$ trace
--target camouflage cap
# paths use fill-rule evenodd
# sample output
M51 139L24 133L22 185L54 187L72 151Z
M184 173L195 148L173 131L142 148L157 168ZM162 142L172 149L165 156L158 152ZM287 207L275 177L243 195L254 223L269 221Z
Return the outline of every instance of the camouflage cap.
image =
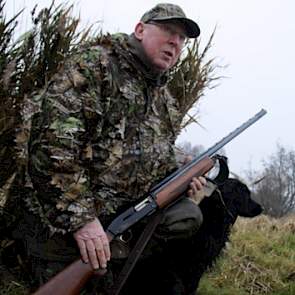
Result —
M157 21L161 22L162 21L166 21L179 22L183 24L186 31L186 33L187 37L191 38L195 38L199 36L200 34L200 30L198 25L192 20L187 18L185 14L181 8L178 5L166 3L162 3L157 5L150 10L148 11L142 16L141 21L145 23L148 23L152 21Z

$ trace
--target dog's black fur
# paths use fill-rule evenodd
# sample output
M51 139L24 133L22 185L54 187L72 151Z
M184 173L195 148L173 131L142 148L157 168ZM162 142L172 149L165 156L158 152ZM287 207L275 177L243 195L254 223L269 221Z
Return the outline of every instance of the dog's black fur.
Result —
M200 280L204 272L213 265L229 238L231 228L238 216L249 217L255 217L263 211L260 205L251 199L250 192L246 185L236 179L228 179L210 197L203 199L200 205L203 215L203 223L199 230L192 238L185 241L171 241L167 242L162 245L164 250L154 255L151 259L146 259L140 262L133 272L124 290L123 294L131 294L178 295L191 295L195 294Z
M200 205L203 215L203 224L198 232L188 245L187 253L193 254L187 257L190 266L183 269L187 271L182 272L182 277L186 292L183 294L193 294L197 288L200 280L204 272L211 267L229 239L230 231L238 216L247 217L254 217L262 213L262 207L251 198L251 194L246 185L235 179L228 179L224 184L219 187L219 191L215 191L210 197L203 200Z

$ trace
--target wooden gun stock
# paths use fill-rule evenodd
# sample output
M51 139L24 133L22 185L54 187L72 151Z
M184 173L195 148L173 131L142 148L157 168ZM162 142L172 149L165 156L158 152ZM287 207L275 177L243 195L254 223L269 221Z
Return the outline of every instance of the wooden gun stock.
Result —
M90 263L86 264L80 259L78 259L63 270L38 289L33 295L76 295L80 294L81 289L92 276L96 276L98 279L104 275L107 271L106 269L102 269L94 271L92 268ZM108 235L109 243L114 238L110 235Z
M79 295L80 290L83 286L90 278L94 272L90 264L83 263L81 258L70 265L38 289L33 295L66 295L64 294Z

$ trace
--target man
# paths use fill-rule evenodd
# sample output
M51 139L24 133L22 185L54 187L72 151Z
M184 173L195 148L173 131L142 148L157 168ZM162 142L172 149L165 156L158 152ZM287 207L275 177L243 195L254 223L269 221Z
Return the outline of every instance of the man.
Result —
M167 73L177 62L187 38L197 38L200 32L198 25L187 17L179 6L171 4L159 4L142 16L132 35L120 34L100 37L93 46L86 46L66 63L63 68L52 80L42 96L42 111L33 118L29 150L29 177L32 189L24 198L26 205L23 224L15 234L25 242L26 251L35 277L40 285L63 268L77 256L77 248L85 264L90 262L94 269L105 268L112 255L104 228L118 210L136 200L177 167L174 154L174 145L184 114L179 113L179 102L170 95L166 87ZM202 215L197 205L187 199L170 208L155 234L159 239L186 238L198 229L202 220ZM192 179L188 193L189 197L201 190L205 182L204 178Z

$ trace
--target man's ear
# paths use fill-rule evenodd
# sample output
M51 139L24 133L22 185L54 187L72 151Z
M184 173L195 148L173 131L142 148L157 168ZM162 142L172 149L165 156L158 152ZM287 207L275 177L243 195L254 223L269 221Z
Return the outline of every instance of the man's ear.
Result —
M135 26L134 34L135 36L138 40L142 40L144 32L144 23L140 22Z

